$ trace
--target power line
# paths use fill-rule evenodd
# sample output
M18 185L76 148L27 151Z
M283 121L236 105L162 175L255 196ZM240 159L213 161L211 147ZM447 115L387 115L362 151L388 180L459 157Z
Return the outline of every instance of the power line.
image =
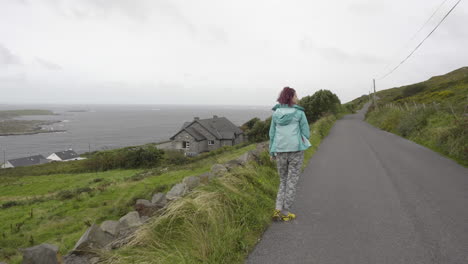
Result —
M383 76L377 79L383 79L392 73L408 59L412 56L412 55L425 41L425 40L429 38L432 34L440 25L448 16L455 8L461 1L462 0L458 0L456 3L447 13L429 34L416 46L412 52L395 67L389 72Z
M424 23L416 32L406 43L405 45L401 47L398 51L394 53L392 57L397 55L411 43L421 31L423 29L439 10L447 1L448 0L444 0L437 8L432 14ZM392 63L388 63L385 67L385 69L388 69L391 64Z

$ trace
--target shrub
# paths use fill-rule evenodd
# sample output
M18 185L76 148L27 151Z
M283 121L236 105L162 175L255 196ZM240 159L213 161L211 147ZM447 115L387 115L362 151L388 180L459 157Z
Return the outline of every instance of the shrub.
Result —
M241 126L241 129L245 132L251 130L256 123L262 120L258 119L260 118L254 117L256 118L253 118L248 121Z
M259 121L254 124L252 128L252 129L247 132L248 140L251 142L260 142L265 141L269 139L269 131L272 118L270 117L263 121Z
M124 169L147 167L153 167L159 165L164 158L164 151L158 149L152 145L144 145L146 146L130 147L121 149L98 152L91 156L89 159L85 160L85 167L89 170L105 170L121 168Z
M9 208L11 207L20 205L21 203L17 201L9 201L2 204L2 206L3 209Z
M407 137L414 132L418 132L424 127L426 126L428 117L436 112L434 108L417 108L413 110L406 113L402 116L400 121L396 129L397 133L404 137Z
M410 85L404 88L402 92L402 96L405 97L409 97L416 94L421 92L423 91L428 87L423 83L417 83L419 84Z
M165 154L164 159L166 164L176 165L180 165L185 164L189 162L189 159L181 152L177 150L165 150Z
M315 93L311 96L306 96L301 99L299 103L305 109L305 113L309 122L312 123L329 113L336 114L341 111L341 103L337 95L328 90L320 90Z

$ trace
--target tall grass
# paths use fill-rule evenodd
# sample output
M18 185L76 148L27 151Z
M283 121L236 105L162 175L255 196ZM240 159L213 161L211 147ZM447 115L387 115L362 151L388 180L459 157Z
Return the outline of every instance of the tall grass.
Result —
M245 167L236 169L206 185L198 188L188 195L170 204L167 210L162 215L155 218L139 230L128 245L118 250L110 252L102 252L103 263L108 264L133 263L210 263L214 264L223 263L243 263L246 257L258 241L261 235L271 222L271 214L273 210L279 182L279 178L275 163L269 160L269 154L265 151L261 156L260 163L251 163ZM327 116L311 125L311 142L313 147L308 149L305 154L306 161L312 156L322 139L327 135L337 118L333 116Z
M387 104L369 111L366 118L368 122L382 129L399 135L436 151L455 160L464 166L468 166L468 117L462 112L457 112L452 109L434 105L410 104L401 105L391 104Z
M152 221L138 232L130 245L116 252L105 253L105 263L227 263L242 263L246 255L256 243L258 238L268 225L270 221L270 213L274 208L274 201L276 194L278 178L274 164L268 160L268 155L265 151L263 159L265 163L260 165L252 164L244 168L239 168L205 186L200 187L187 196L172 203L163 215L152 219Z

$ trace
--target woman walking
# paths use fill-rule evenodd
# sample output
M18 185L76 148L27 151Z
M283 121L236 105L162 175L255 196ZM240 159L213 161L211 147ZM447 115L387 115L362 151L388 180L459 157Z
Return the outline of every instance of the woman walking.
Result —
M303 161L304 152L310 145L308 140L310 136L310 131L307 119L303 108L297 105L298 99L295 90L289 87L285 87L281 92L278 99L278 104L273 107L274 111L269 132L270 142L270 155L271 159L276 159L277 163L278 172L280 176L280 182L276 202L276 207L273 214L273 219L278 220L289 221L296 218L296 214L289 212L295 197L296 187Z

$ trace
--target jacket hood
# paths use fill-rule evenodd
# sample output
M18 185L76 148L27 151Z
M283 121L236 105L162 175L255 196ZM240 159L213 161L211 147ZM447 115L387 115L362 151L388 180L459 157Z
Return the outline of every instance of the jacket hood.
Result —
M294 105L290 107L289 105L285 104L277 104L271 109L274 111L279 108L294 108L299 110L304 111L304 108L298 105L294 104Z
M303 108L294 104L291 108L287 105L282 105L278 104L272 109L275 110L274 117L277 124L281 126L285 126L289 124L290 124L294 117L297 110L296 109L303 111Z

